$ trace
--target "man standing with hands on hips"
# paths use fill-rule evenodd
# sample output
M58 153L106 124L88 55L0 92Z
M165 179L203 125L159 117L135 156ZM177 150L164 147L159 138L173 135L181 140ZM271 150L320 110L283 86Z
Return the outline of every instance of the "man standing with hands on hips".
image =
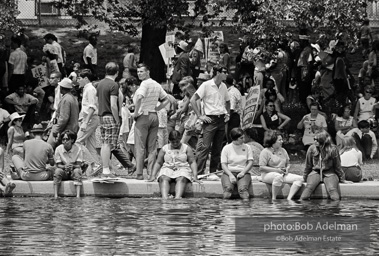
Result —
M196 150L197 154L197 162L199 174L203 173L205 171L206 163L210 148L212 146L211 152L210 173L215 173L220 162L223 139L225 135L225 125L229 120L230 114L230 100L227 88L223 81L225 81L227 76L227 71L226 67L220 66L214 66L212 71L213 73L213 78L202 83L190 100L193 109L196 114L203 123L203 130L202 139L199 139ZM197 103L198 99L202 101L204 108L204 116L198 107Z
M133 114L133 117L135 121L135 148L136 168L137 180L143 180L143 171L145 154L146 150L148 154L148 173L150 176L152 166L155 160L156 146L157 142L158 124L159 126L157 112L166 106L168 102L167 94L159 83L150 78L150 71L148 66L144 64L139 64L137 70L138 78L142 81L140 86L135 93L133 100L135 104L135 110ZM157 107L158 100L162 101L160 105Z

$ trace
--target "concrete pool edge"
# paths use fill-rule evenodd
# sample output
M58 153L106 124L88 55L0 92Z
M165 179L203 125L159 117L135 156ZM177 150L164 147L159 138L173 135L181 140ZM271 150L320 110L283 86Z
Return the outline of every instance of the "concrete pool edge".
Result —
M94 183L89 180L83 180L83 185L81 191L81 196L110 197L160 197L159 183L155 182L148 182L132 179L121 179L121 181L113 184ZM348 184L340 184L342 198L379 199L379 181L365 181L360 183ZM13 192L14 197L24 197L53 196L53 181L25 181L15 180L16 187ZM223 191L220 181L203 181L203 184L188 184L186 190L185 197L206 198L222 198ZM270 194L271 186L267 184L254 180L249 192L252 198L269 198ZM63 181L59 191L59 196L75 196L75 187L72 181ZM327 193L324 184L320 184L311 198L327 198ZM289 191L289 185L284 185L281 192L279 194L278 198L282 198L287 196ZM296 195L299 196L304 186ZM174 192L174 183L171 188Z

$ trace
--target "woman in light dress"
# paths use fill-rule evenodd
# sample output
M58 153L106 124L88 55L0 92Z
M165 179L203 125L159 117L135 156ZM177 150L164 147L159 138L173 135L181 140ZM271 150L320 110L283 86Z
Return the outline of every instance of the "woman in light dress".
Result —
M157 178L160 188L162 199L167 199L169 195L170 185L171 181L175 183L175 199L179 199L183 196L187 183L192 182L200 182L197 178L197 166L193 151L187 144L181 143L181 135L179 131L174 130L169 135L169 144L167 144L161 149L159 153L151 175L148 182L153 182ZM158 172L158 176L156 176Z

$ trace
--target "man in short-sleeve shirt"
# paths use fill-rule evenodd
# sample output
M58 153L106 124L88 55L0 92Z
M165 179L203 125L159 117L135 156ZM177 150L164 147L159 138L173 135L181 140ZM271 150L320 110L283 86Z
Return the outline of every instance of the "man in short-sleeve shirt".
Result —
M25 52L21 50L20 45L21 47L21 42L19 38L12 38L12 42L11 47L15 50L10 53L9 62L8 60L9 67L8 71L9 83L9 92L11 93L15 91L18 85L24 85L25 81L25 75L27 68L27 56Z
M135 121L135 132L134 130L135 140L136 170L137 179L143 179L142 175L146 149L148 154L148 173L151 173L151 169L155 159L155 154L157 141L158 125L159 125L157 111L165 107L168 102L167 94L159 83L150 78L150 69L144 64L140 64L137 69L137 73L138 77L142 82L139 88L134 95L135 111L133 115ZM163 101L157 108L157 104L159 99Z
M225 135L225 123L229 121L230 104L230 100L227 88L223 81L225 81L227 74L227 68L220 66L213 66L213 73L214 77L210 80L206 81L201 85L191 99L191 105L196 114L203 123L203 132L197 145L197 162L199 173L205 172L206 162L210 149L212 145L211 153L210 172L212 173L216 171L220 162L220 158L222 147L223 139ZM204 115L202 115L198 107L197 103L198 99L202 101L204 108Z
M106 77L102 80L100 82L97 87L98 107L98 114L100 118L100 122L101 140L102 144L100 153L103 166L103 177L113 177L110 171L110 157L112 153L120 162L124 168L134 168L134 166L118 146L118 141L120 126L119 107L118 103L119 87L115 80L119 72L119 67L115 62L110 62L105 65L106 73Z
M38 124L33 126L31 132L34 137L33 139L27 140L24 143L24 159L17 155L12 156L12 160L13 164L19 175L22 180L31 181L36 181L51 180L53 177L54 170L53 166L55 165L54 156L54 151L51 145L43 140L42 137L44 130L42 124ZM48 162L51 166L47 167Z
M97 68L97 49L96 47L97 43L97 39L95 35L91 35L89 38L89 43L85 48L83 52L83 59L85 68L89 68L92 72L95 77L96 77L97 73L96 74Z

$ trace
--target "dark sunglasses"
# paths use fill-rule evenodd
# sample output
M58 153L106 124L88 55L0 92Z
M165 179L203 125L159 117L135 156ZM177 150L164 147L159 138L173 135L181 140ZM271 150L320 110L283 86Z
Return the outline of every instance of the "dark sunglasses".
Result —
M372 94L372 91L366 91L364 92Z
M269 107L274 107L274 105L266 105Z

